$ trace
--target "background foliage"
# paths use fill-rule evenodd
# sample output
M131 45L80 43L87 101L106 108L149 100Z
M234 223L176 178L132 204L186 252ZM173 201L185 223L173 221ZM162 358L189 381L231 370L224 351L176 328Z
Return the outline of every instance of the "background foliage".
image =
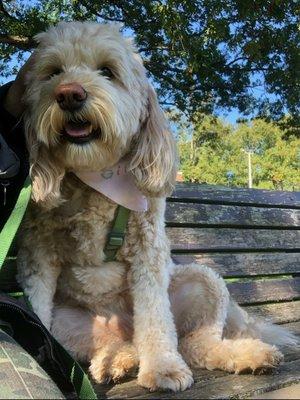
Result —
M237 107L242 111L249 112L255 108L258 113L278 118L281 113L288 111L294 115L298 115L300 103L300 32L299 28L300 14L299 0L201 0L190 1L164 0L151 1L125 0L120 1L92 0L42 0L36 1L14 0L0 0L0 37L2 62L1 74L11 73L7 61L14 55L20 57L23 50L30 49L34 46L33 35L60 20L96 20L121 22L134 33L139 50L143 53L149 73L159 85L161 94L166 103L173 104L185 112L200 111L211 111L217 107ZM265 93L273 96L254 96L253 88L263 86Z
M246 156L240 149L246 146L254 146L253 161L255 165L255 186L289 188L295 187L298 141L300 126L300 0L294 0L153 0L115 0L0 0L0 79L14 74L35 44L34 35L60 20L96 20L100 22L121 22L126 33L134 35L138 49L142 54L150 76L159 92L161 103L170 110L177 123L183 128L182 115L189 121L189 128L180 138L183 168L187 179L216 183L245 185L247 173L244 160ZM260 117L251 124L241 123L235 129L210 115L236 107L242 114Z
M291 135L283 140L283 132L276 124L259 119L255 119L250 123L240 123L235 127L225 123L213 116L202 116L195 126L192 138L188 139L186 135L187 129L183 126L179 132L179 144L181 159L181 167L185 179L194 182L246 187L248 183L248 160L246 152L251 152L253 179L253 187L277 190L300 190L300 176L299 172L300 160L300 152L299 141L296 137Z

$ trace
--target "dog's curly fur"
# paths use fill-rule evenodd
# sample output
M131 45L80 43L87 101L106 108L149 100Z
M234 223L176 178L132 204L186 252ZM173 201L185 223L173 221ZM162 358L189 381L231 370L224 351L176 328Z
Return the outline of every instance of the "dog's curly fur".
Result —
M25 122L32 167L33 197L22 228L21 246L18 258L18 278L30 300L36 313L62 344L66 346L78 359L90 362L90 372L96 381L116 380L138 367L138 383L151 390L160 389L183 390L191 386L193 380L190 366L236 372L274 367L283 358L277 348L262 341L262 334L268 342L269 333L273 331L273 338L286 342L293 339L282 329L256 322L231 300L223 280L209 268L195 264L180 266L173 265L164 226L165 197L174 185L176 158L175 145L163 113L158 104L155 92L148 83L144 66L131 41L123 38L117 26L75 22L63 23L37 36L39 44L34 56L35 61L27 81ZM124 157L128 160L129 168L135 177L137 185L148 198L149 208L147 212L131 212L124 244L117 254L117 262L104 262L103 248L117 205L107 198L82 183L71 171L106 170ZM76 81L89 94L85 106L75 113L76 120L89 120L94 128L102 130L100 137L83 146L69 143L61 140L61 132L68 119L75 116L59 108L54 96L56 86ZM109 80L97 71L105 66L112 69L115 78Z

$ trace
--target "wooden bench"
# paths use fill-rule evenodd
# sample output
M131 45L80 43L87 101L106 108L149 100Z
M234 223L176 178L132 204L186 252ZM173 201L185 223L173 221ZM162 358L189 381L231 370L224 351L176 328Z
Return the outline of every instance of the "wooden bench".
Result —
M276 192L272 191L224 188L191 184L178 184L175 192L168 202L166 216L168 234L171 240L174 260L179 263L187 263L194 261L207 264L227 279L229 289L233 297L251 313L258 315L285 326L300 336L300 192ZM300 348L285 350L285 361L274 373L266 375L232 375L222 371L194 370L195 384L190 390L176 394L168 393L150 393L137 385L135 379L116 385L98 385L96 388L99 398L196 398L202 399L237 398L246 398L300 382Z

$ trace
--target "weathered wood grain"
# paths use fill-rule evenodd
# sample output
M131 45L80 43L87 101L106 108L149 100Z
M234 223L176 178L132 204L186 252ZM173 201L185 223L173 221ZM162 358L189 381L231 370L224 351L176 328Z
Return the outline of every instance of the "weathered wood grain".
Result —
M267 375L229 375L204 382L196 382L193 388L186 392L181 392L174 395L162 394L155 398L169 398L184 399L188 398L193 399L230 399L235 398L239 399L248 398L252 395L262 393L267 390L275 390L287 385L298 383L300 380L299 372L300 360L290 362L286 363L279 367L273 374ZM143 398L152 398L153 394L149 394Z
M238 226L245 226L288 227L299 227L300 223L300 210L296 210L277 208L270 208L224 205L172 202L168 202L166 212L166 222L169 224L183 224L190 225L195 224L199 225Z
M176 251L181 250L181 251L190 250L202 252L202 251L213 250L218 251L225 250L238 249L247 251L261 249L300 249L300 231L280 230L258 229L244 229L222 228L189 228L173 227L167 229L167 233L170 239L172 250Z
M282 326L292 332L296 335L299 336L299 340L300 338L300 320L297 320L299 321L283 324L282 325ZM293 346L292 350L295 351L295 349ZM300 353L298 358L300 359ZM298 348L299 352L300 352L300 347L299 350Z
M284 354L284 361L287 362L298 360L300 360L300 346L292 346L290 347L286 347L282 350ZM286 329L293 333L297 336L299 337L299 344L300 342L300 321L296 321L298 322L289 323L281 325Z
M286 207L299 208L300 206L300 192L268 191L269 190L251 189L235 188L185 183L177 183L175 190L170 199L183 201L184 200L206 203L227 204L248 204L253 205Z
M292 302L275 303L269 304L255 305L251 305L244 307L246 311L250 314L254 316L261 317L271 322L280 324L293 322L300 321L300 301L290 301Z
M184 392L174 393L169 393L160 392L150 393L136 385L136 381L132 381L119 385L104 388L98 386L96 389L100 398L117 399L115 398L150 399L216 399L247 398L252 395L261 393L267 390L274 390L287 385L300 382L300 360L296 360L285 363L278 368L273 374L261 375L233 375L221 373L216 375L216 371L207 372L203 375L198 375L192 388Z
M222 385L226 388L227 398L239 395L236 390L238 386L240 389L241 398L246 397L251 394L262 392L270 388L278 388L288 384L297 382L300 378L297 369L299 365L300 353L300 349L291 348L293 349L284 349L285 359L286 364L280 367L280 370L271 375L255 376L251 375L237 376L231 375L223 371L211 371L200 369L193 371L195 381L195 385L189 390L185 392L175 394L158 392L150 394L148 391L138 386L135 379L116 385L97 385L96 390L100 398L150 398L154 399L165 398L223 398ZM296 334L300 335L300 321L284 325L287 329ZM216 381L218 392L213 392L213 386ZM273 386L274 382L278 382L278 386ZM296 368L293 375L293 368ZM232 394L229 389L233 390Z
M282 324L282 327L288 330L300 338L300 319L299 321L293 322L291 322L287 324ZM299 358L300 360L300 347L297 349L296 350L295 346L292 346L291 350L296 353L296 351L298 351ZM284 350L284 354L286 354L286 350Z
M300 273L300 253L292 253L288 254L271 252L271 253L229 253L191 254L173 254L172 258L176 264L184 264L196 262L197 263L209 266L221 275L225 277L245 276L266 275L283 274Z
M263 302L280 301L284 301L296 299L300 299L300 278L289 278L287 279L256 280L249 282L240 282L228 283L227 286L233 298L240 304L250 304Z
M299 399L300 397L300 383L296 384L290 385L289 386L274 390L273 390L256 395L250 397L250 399L256 400L260 399L262 400L287 399Z

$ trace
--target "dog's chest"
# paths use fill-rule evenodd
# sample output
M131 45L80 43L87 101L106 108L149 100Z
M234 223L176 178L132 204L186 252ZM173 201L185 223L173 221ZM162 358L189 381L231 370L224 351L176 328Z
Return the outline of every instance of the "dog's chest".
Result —
M70 217L65 217L65 241L57 243L58 248L62 247L68 247L61 250L67 255L66 262L75 263L81 265L100 265L103 261L105 257L103 252L107 239L110 230L113 222L117 206L99 194L92 194L87 202L80 210Z
M125 304L124 296L127 286L127 268L125 264L120 262L105 263L104 248L116 214L117 205L97 192L88 192L75 194L70 199L58 208L43 214L35 208L29 216L26 237L27 243L31 235L30 242L34 241L49 256L49 260L55 260L60 268L56 297L58 302L73 301L95 309L106 304ZM98 296L92 296L94 285L97 289Z
M95 265L99 266L104 260L104 249L111 226L113 222L117 205L96 192L87 192L83 193L75 193L69 200L59 207L44 215L38 215L35 219L35 235L38 243L52 249L56 254L63 268L75 265Z

